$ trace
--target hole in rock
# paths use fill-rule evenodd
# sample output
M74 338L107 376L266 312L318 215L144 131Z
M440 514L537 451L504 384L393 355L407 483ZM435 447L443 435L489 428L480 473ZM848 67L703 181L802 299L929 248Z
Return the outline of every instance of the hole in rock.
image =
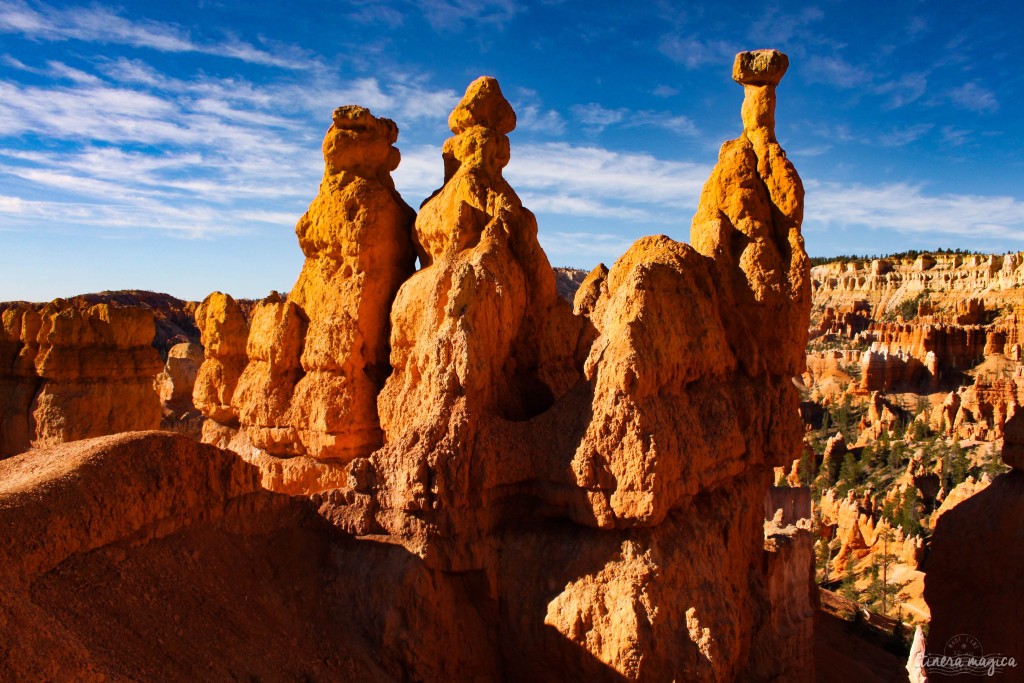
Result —
M499 397L498 410L503 418L512 421L523 421L528 420L547 411L554 403L554 396L550 388L534 373L530 372L514 376L508 383L506 391Z

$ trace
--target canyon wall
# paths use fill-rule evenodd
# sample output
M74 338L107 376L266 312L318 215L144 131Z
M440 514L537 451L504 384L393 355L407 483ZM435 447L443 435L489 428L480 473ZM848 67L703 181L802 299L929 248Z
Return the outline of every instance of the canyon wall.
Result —
M58 299L41 307L23 304L10 305L2 311L3 326L0 332L0 392L3 396L0 457L22 452L29 447L139 429L154 429L160 426L161 406L152 382L163 366L153 343L155 333L154 316L148 308L112 303L91 304Z
M942 308L955 310L960 305L960 322L981 322L975 318L971 321L969 299L980 299L989 310L1001 307L1014 307L1024 303L1024 271L1022 253L1002 255L923 255L915 259L877 259L870 261L834 262L814 267L812 271L813 289L816 304L838 310L849 304L850 300L865 300L880 317L883 312L895 312L903 301L924 292Z
M1024 274L1021 255L939 255L906 259L881 259L870 262L834 262L812 268L813 302L810 333L813 351L808 358L809 373L803 381L821 398L835 402L842 395L838 384L855 385L855 392L864 395L873 392L930 394L945 393L943 406L933 405L928 418L930 427L961 439L994 440L1001 438L1003 425L1024 399L1024 355L1021 348L1024 295L1020 289ZM833 356L843 365L857 364L856 379L834 369ZM830 374L839 381L830 383Z

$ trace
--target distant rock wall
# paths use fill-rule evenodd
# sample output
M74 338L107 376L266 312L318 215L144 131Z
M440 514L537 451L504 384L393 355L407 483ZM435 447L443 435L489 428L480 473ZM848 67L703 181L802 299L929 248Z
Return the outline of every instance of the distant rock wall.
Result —
M972 322L965 302L975 298L982 301L987 309L992 310L1001 307L1015 307L1024 303L1024 252L1006 255L964 256L941 255L913 260L882 259L869 262L836 262L814 267L812 271L812 285L816 305L840 309L857 298L868 302L878 317L887 312L894 311L901 302L924 292L942 308L955 309L958 304L964 307L960 314L964 323Z
M160 426L161 406L152 382L164 365L152 344L155 334L154 315L148 308L108 303L78 305L60 298L40 308L17 304L4 310L0 347L0 384L3 390L1 455L12 455L35 445L49 444L138 429L154 429Z

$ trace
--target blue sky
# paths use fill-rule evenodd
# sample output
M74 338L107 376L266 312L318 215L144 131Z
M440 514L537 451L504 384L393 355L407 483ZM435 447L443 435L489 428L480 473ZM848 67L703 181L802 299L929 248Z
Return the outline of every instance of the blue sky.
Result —
M733 56L739 50L774 47L787 51L792 64L779 89L778 136L807 185L805 237L812 256L947 247L999 251L1024 250L1024 159L1021 129L1024 93L1022 2L901 2L513 2L509 0L352 1L268 3L223 1L47 3L24 0L0 0L0 299L40 300L105 289L142 288L198 299L216 288L249 298L292 287L302 261L293 226L316 192L322 169L320 144L335 106L358 103L398 122L403 161L394 177L407 202L415 207L440 185L447 115L470 81L483 73L497 77L519 116L506 175L539 220L541 241L553 264L589 268L601 260L609 264L640 236L661 232L685 241L697 199L722 141L737 136L742 88L729 79Z

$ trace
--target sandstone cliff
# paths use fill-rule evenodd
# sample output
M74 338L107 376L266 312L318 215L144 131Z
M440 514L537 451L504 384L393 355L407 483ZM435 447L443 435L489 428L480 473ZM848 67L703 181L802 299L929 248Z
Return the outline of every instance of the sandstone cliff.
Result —
M0 344L0 383L3 395L1 456L19 453L34 445L60 442L137 429L158 428L162 409L152 382L163 366L153 343L155 331L153 313L147 308L109 303L79 305L71 301L58 299L40 308L28 305L12 305L4 310Z
M954 310L960 318L957 322L981 322L969 302L973 299L980 300L988 310L1024 303L1021 293L1024 289L1024 261L1021 254L1002 255L924 255L916 259L878 259L868 262L835 262L815 267L812 271L813 288L816 305L838 309L849 305L852 300L864 300L878 313L897 313L902 302L925 292L937 308Z

